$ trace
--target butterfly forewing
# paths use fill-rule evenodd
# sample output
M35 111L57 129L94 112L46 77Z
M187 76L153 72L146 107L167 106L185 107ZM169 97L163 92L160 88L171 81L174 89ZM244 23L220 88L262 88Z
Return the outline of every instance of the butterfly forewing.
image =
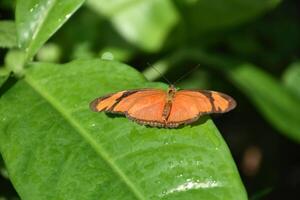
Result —
M227 112L235 108L236 107L236 103L234 99L231 97L223 93L211 91L210 90L211 94L211 98L212 104L215 110L212 111L212 113L222 113Z
M113 111L116 112L125 112L129 113L129 110L133 107L139 105L139 108L141 108L147 104L147 105L153 101L154 100L164 95L164 92L161 90L140 90L142 91L137 91L137 92L127 96L119 101L118 104L115 105Z
M121 100L127 96L136 92L135 90L131 90L127 91L122 91L115 93L103 96L104 97L100 97L94 100L90 103L90 107L93 111L97 112L106 111L111 111L115 105L117 105L120 101Z
M198 107L200 112L205 113L220 113L227 112L233 109L236 105L236 104L235 100L231 97L227 95L220 92L205 90L181 90L176 93L181 95L188 96L194 99Z

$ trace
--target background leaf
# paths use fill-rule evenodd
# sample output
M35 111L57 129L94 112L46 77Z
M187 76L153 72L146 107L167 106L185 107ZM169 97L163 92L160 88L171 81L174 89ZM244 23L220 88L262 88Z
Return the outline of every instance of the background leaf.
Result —
M88 107L89 102L97 96L124 89L144 87L167 87L163 84L155 83L148 83L137 71L122 64L111 61L91 60L89 61L75 61L64 65L41 63L32 64L24 79L15 84L9 91L5 93L0 102L0 149L11 179L17 191L24 200L47 199L94 199L100 197L104 199L233 199L248 199L229 151L221 136L211 120L203 117L198 124L177 129L168 129L150 128L138 125L123 117L114 117L99 113L91 112Z
M195 0L187 1L176 0L179 9L182 14L184 22L186 23L185 27L194 31L190 32L195 35L200 32L205 32L217 30L224 28L235 26L250 20L260 15L279 4L281 0L221 0L201 0L199 1Z
M294 93L300 100L300 66L300 62L295 62L297 63L294 63L290 66L289 67L283 75L283 81L284 83L292 93Z
M6 21L0 21L0 47L5 48L9 48L16 47L16 29L14 21L10 21L8 20Z
M300 143L300 123L299 125L300 117L300 108L299 99L295 98L280 82L269 75L255 66L250 64L239 65L235 70L229 71L230 77L236 85L247 96L255 103L257 107L268 120L285 135L295 140Z
M76 10L80 7L84 0L66 0L62 1L52 0L18 0L16 6L16 22L18 38L18 44L21 48L25 50L26 54L26 60L30 60L41 46L49 39L49 37L59 29L61 25L65 23Z
M175 8L170 0L150 0L152 1L144 0L125 0L111 1L107 2L106 0L88 0L88 6L101 14L106 16L112 22L114 26L122 36L132 43L145 50L150 51L154 51L159 50L163 44L166 38L170 31L178 21L178 14Z

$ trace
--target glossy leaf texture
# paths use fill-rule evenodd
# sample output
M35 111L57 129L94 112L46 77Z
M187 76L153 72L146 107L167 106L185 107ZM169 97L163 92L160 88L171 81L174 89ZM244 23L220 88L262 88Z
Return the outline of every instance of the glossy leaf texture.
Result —
M155 51L160 49L171 30L176 24L179 18L177 11L171 0L150 0L152 1L144 0L114 0L110 1L102 0L88 0L87 5L102 15L106 16L112 23L119 33L130 42L147 51Z
M206 32L225 28L235 26L250 20L262 14L278 5L282 0L192 0L188 1L176 0L180 13L181 13L187 29L191 28L192 34L202 32Z
M56 0L18 0L16 6L16 22L18 39L18 43L19 47L25 50L26 54L26 60L30 60L35 54L42 45L60 28L81 5L85 0L66 0L62 1Z
M89 110L89 102L98 96L125 89L152 87L166 88L165 84L147 82L142 75L132 68L118 62L98 60L76 61L64 65L41 63L32 64L28 70L24 79L18 82L1 97L0 104L0 150L8 170L10 178L19 194L23 200L60 199L123 199L231 199L247 199L246 194L238 173L227 146L214 124L208 117L202 118L198 123L177 129L167 129L151 128L139 125L121 116L107 115L103 113L96 113Z
M15 47L17 46L16 37L16 29L14 21L4 20L6 21L0 21L0 48L10 48Z
M296 62L289 66L289 67L285 72L283 76L283 81L286 87L300 99L300 62Z

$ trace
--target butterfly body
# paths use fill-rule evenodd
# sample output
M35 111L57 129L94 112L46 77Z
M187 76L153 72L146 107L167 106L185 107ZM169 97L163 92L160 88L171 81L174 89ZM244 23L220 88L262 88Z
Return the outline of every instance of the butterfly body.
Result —
M227 95L219 92L203 90L178 90L172 85L170 85L167 91L159 89L142 89L122 91L97 98L90 103L90 108L96 112L102 112L124 114L129 119L143 125L147 125L156 127L171 128L175 128L182 124L188 124L193 122L203 115L213 113L223 113L232 110L236 105L234 99Z

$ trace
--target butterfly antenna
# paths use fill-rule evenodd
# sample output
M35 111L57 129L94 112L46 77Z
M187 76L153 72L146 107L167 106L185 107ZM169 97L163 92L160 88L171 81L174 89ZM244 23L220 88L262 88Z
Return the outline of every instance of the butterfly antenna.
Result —
M173 84L174 85L184 78L189 75L197 69L199 68L200 64L197 65L192 69L177 79Z
M154 65L152 65L149 63L147 63L149 67L151 67L159 74L160 74L163 79L170 85L172 85L172 84L159 70L154 67Z

